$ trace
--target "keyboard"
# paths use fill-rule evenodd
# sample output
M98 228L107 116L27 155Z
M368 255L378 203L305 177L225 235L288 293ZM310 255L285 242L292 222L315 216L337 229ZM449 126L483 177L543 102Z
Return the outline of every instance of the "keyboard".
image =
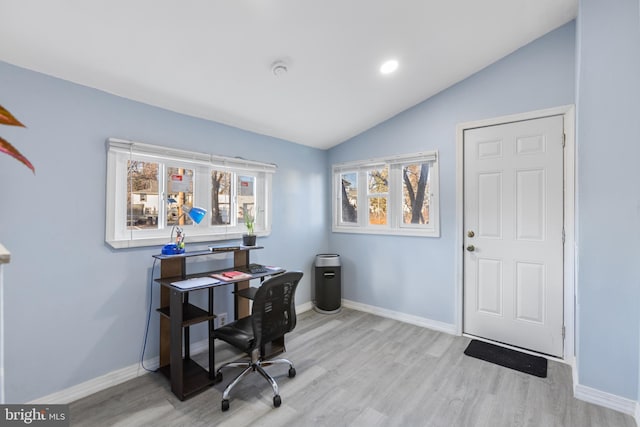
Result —
M248 271L252 274L266 273L266 272L270 271L268 268L262 265L258 264L249 264L247 268Z

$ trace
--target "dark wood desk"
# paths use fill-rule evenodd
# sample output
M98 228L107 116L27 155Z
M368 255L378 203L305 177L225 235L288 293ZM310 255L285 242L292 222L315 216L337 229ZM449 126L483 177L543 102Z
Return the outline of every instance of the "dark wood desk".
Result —
M249 263L249 251L263 248L257 246L253 247L241 247L229 251L234 253L234 266L228 269L187 275L186 258L218 255L225 252L198 251L175 255L155 255L154 258L160 260L160 277L154 280L161 285L160 304L160 356L159 371L169 377L172 391L179 399L183 400L215 383L215 353L213 333L214 329L214 288L218 286L234 285L234 315L236 319L250 315L249 300L254 293L249 285L249 280L262 278L284 272L283 269L275 268L263 273L252 274L251 279L229 280L186 289L175 287L172 283L192 278L209 277L213 273L232 270L245 271ZM189 326L208 321L209 347L209 371L191 359L189 347L190 339ZM208 290L208 306L206 310L189 302L189 291ZM284 342L276 344L284 346Z

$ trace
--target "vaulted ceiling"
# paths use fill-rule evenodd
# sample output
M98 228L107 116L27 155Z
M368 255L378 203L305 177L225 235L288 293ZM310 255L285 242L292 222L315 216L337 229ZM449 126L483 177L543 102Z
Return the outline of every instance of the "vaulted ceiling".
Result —
M550 31L576 18L578 0L171 0L0 0L0 60L165 109L315 147L328 148L344 141L451 86ZM390 59L398 60L398 70L386 75L379 73L380 64Z

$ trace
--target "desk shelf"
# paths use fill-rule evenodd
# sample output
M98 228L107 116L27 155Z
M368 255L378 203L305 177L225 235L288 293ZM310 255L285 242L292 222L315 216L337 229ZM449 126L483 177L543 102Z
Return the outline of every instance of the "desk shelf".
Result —
M257 292L258 288L254 287L247 287L249 288L240 289L234 292L237 296L249 299L250 300L254 300Z
M183 400L201 391L215 383L215 379L211 378L207 370L191 359L183 359L182 363L183 391L177 396L182 400ZM171 365L165 365L157 370L171 380Z
M183 313L182 326L184 327L193 325L202 322L209 320L215 319L217 316L213 314L210 314L206 311L192 304L184 302L183 305ZM156 309L160 314L169 319L170 319L170 307L163 307Z

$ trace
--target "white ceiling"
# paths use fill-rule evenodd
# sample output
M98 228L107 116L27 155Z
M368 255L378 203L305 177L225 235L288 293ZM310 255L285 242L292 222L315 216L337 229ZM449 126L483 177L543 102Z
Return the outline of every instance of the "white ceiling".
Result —
M537 38L575 18L579 0L165 0L0 0L0 60L166 109L319 148L329 148L372 127L465 78ZM377 71L383 61L394 57L401 63L396 73L384 76ZM285 60L289 72L277 78L270 70L276 60Z

